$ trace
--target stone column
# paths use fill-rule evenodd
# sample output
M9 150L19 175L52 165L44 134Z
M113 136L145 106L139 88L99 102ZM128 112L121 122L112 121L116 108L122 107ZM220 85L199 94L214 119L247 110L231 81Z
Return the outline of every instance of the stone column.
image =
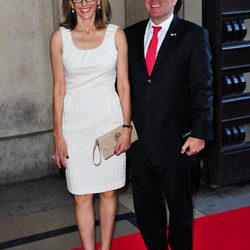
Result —
M125 20L126 26L128 26L135 23L139 21L147 18L147 15L145 11L144 4L143 5L144 1L142 0L125 0L125 4L126 14Z
M201 25L202 25L202 0L183 0L183 15L184 19L185 19L198 24Z
M49 57L49 42L50 34L53 29L53 17L52 0L46 0L41 1L33 0L22 0L20 1L2 1L0 9L0 49L1 53L0 62L1 87L0 96L0 185L28 179L38 178L53 172L51 154L52 156L52 148L51 131L52 127L51 104L51 94L52 84Z

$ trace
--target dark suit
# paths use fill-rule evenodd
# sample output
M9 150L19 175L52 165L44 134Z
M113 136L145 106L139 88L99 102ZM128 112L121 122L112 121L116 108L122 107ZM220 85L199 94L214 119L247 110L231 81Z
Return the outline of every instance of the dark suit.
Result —
M144 35L148 20L140 22L125 29L128 44L129 70L129 76L131 87L132 117L138 133L139 141L133 144L129 153L131 160L133 190L135 207L138 224L148 249L157 250L167 249L166 231L166 218L163 200L164 193L170 212L170 222L169 239L172 250L183 250L192 248L192 205L191 182L191 163L195 158L180 153L183 144L188 136L208 140L212 139L212 80L211 57L207 31L197 25L183 20L175 16L161 46L151 76L147 72L144 54Z

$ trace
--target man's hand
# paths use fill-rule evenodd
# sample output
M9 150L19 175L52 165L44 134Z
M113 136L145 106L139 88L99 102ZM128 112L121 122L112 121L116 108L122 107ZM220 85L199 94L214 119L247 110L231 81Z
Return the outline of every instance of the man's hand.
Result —
M198 153L204 148L205 144L205 140L192 137L188 137L186 141L182 147L181 151L181 155L182 154L186 153L189 157L190 156L194 155Z

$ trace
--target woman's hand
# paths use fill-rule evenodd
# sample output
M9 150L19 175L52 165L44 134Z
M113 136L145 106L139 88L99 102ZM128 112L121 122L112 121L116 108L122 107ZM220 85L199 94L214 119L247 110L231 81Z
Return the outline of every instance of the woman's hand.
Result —
M130 148L131 144L131 137L132 129L130 128L123 128L123 132L122 133L119 137L117 141L117 143L115 149L115 153L117 156L124 152L125 152Z
M67 150L67 145L65 139L63 137L59 137L55 136L54 139L54 144L55 150L54 154L55 162L58 168L61 169L62 167L66 168L66 164L65 159L67 159L69 158Z

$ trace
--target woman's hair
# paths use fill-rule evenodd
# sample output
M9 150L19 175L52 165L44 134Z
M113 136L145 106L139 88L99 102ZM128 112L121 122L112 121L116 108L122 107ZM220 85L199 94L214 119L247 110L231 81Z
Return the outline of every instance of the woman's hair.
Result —
M111 8L110 4L108 0L100 0L100 10L97 6L95 20L95 27L98 29L106 28L107 24L110 22L111 14ZM77 23L77 17L76 12L73 12L72 14L72 9L70 4L70 0L63 0L62 3L62 8L65 19L61 24L59 25L71 30L72 30L76 27Z

